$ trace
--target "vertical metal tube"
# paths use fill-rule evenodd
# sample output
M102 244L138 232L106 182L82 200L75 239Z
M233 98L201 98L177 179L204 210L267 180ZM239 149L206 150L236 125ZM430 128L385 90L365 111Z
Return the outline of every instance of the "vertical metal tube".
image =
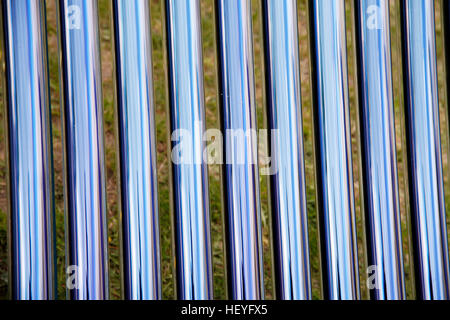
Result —
M263 9L267 107L270 140L271 146L272 170L270 178L271 194L271 203L273 219L274 249L276 280L276 293L278 298L285 299L311 299L311 288L306 200L304 162L300 75L297 11L297 4L295 0L263 0Z
M390 37L389 0L355 0L356 37L357 47L360 112L363 177L363 184L365 204L368 256L369 274L377 278L370 283L374 286L369 288L371 298L379 300L397 300L405 298L405 288L398 184L392 78Z
M157 180L155 126L152 71L152 58L149 2L145 0L113 0L113 8L116 72L117 97L121 179L123 282L125 299L153 300L161 298L160 259Z
M26 300L37 300L54 299L56 294L53 188L51 126L45 12L45 2L38 0L7 0L1 2L5 45L4 43L6 66L6 106L8 118L8 158L10 173L9 180L10 200L9 205L11 240L11 289L13 299Z
M98 5L96 0L59 0L59 16L62 77L62 99L65 151L65 180L68 249L67 256L68 294L71 299L90 300L107 299L109 295L108 270L105 175L103 137L103 128L100 50L98 22Z
M316 148L317 194L321 235L324 295L325 299L360 299L356 234L352 165L352 159L348 89L345 18L345 10L344 1L326 0L312 0L310 7L313 80L314 114Z
M405 78L406 116L408 143L409 177L413 232L414 258L416 277L417 297L421 299L449 299L449 265L443 182L439 113L436 51L434 1L416 0L412 1L404 0L402 4L403 34L403 55Z
M179 0L165 0L166 17L170 114L170 125L172 136L172 165L174 213L177 280L177 294L180 299L187 299L204 300L213 298L210 228L208 178L207 165L203 160L203 154L206 144L203 139L206 125L204 95L201 31L200 2L196 0L187 1Z
M221 125L224 136L223 153L224 207L226 228L229 293L230 298L237 300L246 299L264 299L264 290L262 260L260 202L259 195L259 176L257 159L255 85L254 80L253 47L252 42L252 18L250 0L217 0L216 4L220 103L221 107Z

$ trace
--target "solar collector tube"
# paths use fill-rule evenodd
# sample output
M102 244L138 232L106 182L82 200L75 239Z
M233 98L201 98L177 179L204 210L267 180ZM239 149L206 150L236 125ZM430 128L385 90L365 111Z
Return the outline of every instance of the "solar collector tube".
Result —
M172 142L172 152L171 156L172 168L175 233L177 290L178 299L197 300L213 299L212 263L211 252L208 175L207 166L203 158L206 145L204 138L206 126L204 92L200 5L198 0L187 1L177 0L166 0L165 5L167 36L167 44L170 114L170 123Z
M123 286L125 298L135 300L153 300L161 298L160 251L157 180L155 125L152 72L152 57L150 23L150 9L148 0L113 0L113 9L115 53L116 61L116 83L118 118L121 178L122 236L122 244Z
M62 79L62 106L63 112L65 177L67 240L67 288L69 298L79 300L100 300L109 298L106 209L106 190L103 133L102 83L100 57L100 44L98 24L98 2L89 0L58 0Z
M449 266L445 203L443 185L443 176L440 131L437 69L436 56L435 20L434 2L422 0L414 1L403 0L402 5L404 84L405 90L408 160L412 225L412 236L413 240L417 298L428 300L440 300L449 298Z
M310 9L311 39L315 134L316 144L315 150L316 154L317 195L318 201L322 257L324 298L333 300L340 299L347 300L360 298L359 278L356 236L351 143L347 69L345 13L344 1L324 0L313 0L309 3Z
M224 211L225 215L228 283L229 298L236 300L256 300L264 298L264 291L262 259L260 201L259 196L259 176L257 160L255 88L252 36L252 15L250 1L234 0L216 0L215 5L218 48L218 62L221 123L223 135L223 169Z
M19 300L44 300L55 299L56 293L53 188L51 125L45 11L45 2L37 0L8 0L1 3L4 38L4 47L6 71L6 101L8 132L9 194L10 250L11 258L10 273L12 298Z
M369 276L375 277L370 283L369 291L372 299L381 300L394 300L405 299L405 286L398 184L393 95L391 58L389 10L389 1L383 0L355 0L356 38L357 48L360 109L361 139L363 166L363 184L365 204L368 256Z
M274 255L276 282L276 293L278 299L311 299L311 287L309 253L305 182L301 101L299 47L298 36L297 5L295 0L263 0L263 7L267 108L273 172L270 176L272 217L273 224Z

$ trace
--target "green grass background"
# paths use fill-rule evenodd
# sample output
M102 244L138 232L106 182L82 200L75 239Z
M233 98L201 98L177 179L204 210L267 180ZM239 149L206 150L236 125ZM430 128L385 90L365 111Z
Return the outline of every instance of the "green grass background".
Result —
M167 116L164 30L162 0L151 0L151 25L153 49L153 73L156 110L157 158L160 215L163 299L174 299L174 282L172 246L172 230L169 205L169 169ZM117 175L117 142L115 128L116 121L114 107L111 14L111 0L99 0L102 65L107 180L108 228L111 299L121 299L119 255L119 217ZM320 265L318 244L314 173L312 118L307 0L298 0L299 35L300 41L302 104L305 152L306 183L313 296L316 300L321 297L320 282ZM47 0L47 20L53 137L57 253L58 293L60 299L65 299L65 255L62 145L59 92L58 43L56 21L56 0ZM413 298L408 220L409 214L406 174L401 64L399 10L397 1L390 1L391 11L391 27L398 165L399 171L401 211L408 298ZM352 12L352 1L346 0L347 16L347 33L353 162L357 227L358 253L360 261L360 278L363 297L368 297L365 287L366 275L365 247L361 201L359 149L355 69L355 55ZM219 128L218 120L215 47L215 26L212 0L201 0L207 128ZM212 164L209 169L212 247L214 279L214 298L219 299L226 298L221 203L220 167ZM7 185L4 103L0 100L0 299L7 298L8 281L7 258ZM447 209L450 204L448 178L448 126L445 87L443 46L440 1L436 1L436 21L441 121L441 132ZM259 128L266 128L264 102L261 18L260 0L252 0L257 113ZM267 178L262 176L260 180L263 229L264 271L266 298L274 298L270 235L270 219Z

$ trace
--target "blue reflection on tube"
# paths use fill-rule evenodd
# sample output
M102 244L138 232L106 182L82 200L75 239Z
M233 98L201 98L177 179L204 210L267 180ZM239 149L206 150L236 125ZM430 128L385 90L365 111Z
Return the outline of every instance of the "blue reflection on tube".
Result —
M224 196L224 207L226 228L229 293L230 299L241 300L264 299L264 290L262 262L261 227L259 188L259 176L257 160L256 123L256 111L252 33L252 17L250 1L234 0L216 0L219 79L219 85L221 112L221 123L224 136L223 159L225 163L223 168Z
M311 288L306 201L301 101L300 75L297 12L297 5L295 0L263 0L263 22L264 26L266 85L268 121L270 133L272 167L273 173L270 177L271 189L271 204L273 220L275 269L277 297L281 299L311 299Z
M405 298L405 288L400 214L396 154L394 112L392 81L389 11L389 0L362 0L356 2L356 35L359 67L358 74L360 89L361 140L363 163L363 186L365 194L365 205L367 232L368 258L369 273L376 276L376 286L369 288L371 297L378 300L397 300Z
M161 298L160 259L158 204L157 182L155 126L153 94L152 69L152 62L149 1L145 0L113 0L114 31L116 63L117 101L119 126L121 185L122 227L123 281L125 298L135 300L153 300Z
M11 291L13 299L24 300L37 300L54 299L56 294L54 227L52 153L49 84L48 75L46 26L45 17L45 2L38 0L2 0L3 26L5 39L6 85L6 99L8 119L9 145L10 190L11 270Z
M68 294L71 299L82 300L94 300L107 299L109 294L108 279L108 270L105 175L104 161L101 74L99 33L98 26L98 5L96 0L59 0L60 41L62 68L62 100L65 150L66 204L68 250L67 254Z
M436 53L434 1L418 0L410 1L404 0L402 4L405 88L406 116L408 145L410 195L412 215L414 256L416 279L417 298L431 300L449 299L449 266L445 203L444 198L440 130Z
M180 299L197 300L213 299L211 248L207 165L203 160L203 154L206 145L203 139L206 124L205 117L201 28L200 5L199 0L166 0L166 9L168 65L171 133L172 131L173 190L177 279L177 294Z
M360 299L356 234L351 151L350 119L349 112L347 69L345 14L344 1L326 0L314 0L310 5L313 77L314 108L316 147L317 190L318 201L322 251L324 298L329 299Z

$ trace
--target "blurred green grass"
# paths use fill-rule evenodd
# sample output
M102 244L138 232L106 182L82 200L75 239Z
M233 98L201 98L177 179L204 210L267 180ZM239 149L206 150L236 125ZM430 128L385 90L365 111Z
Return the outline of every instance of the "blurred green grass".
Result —
M172 230L170 214L168 144L165 55L162 0L151 0L151 23L153 54L153 74L156 111L157 156L161 238L163 299L174 299L174 283L172 245ZM117 155L116 122L114 104L111 17L111 0L99 0L105 133L107 180L108 228L111 299L120 299L119 226ZM307 201L313 295L315 299L320 298L320 264L317 231L318 227L315 196L311 93L307 6L307 0L298 0L298 8L301 64L301 82ZM60 299L65 299L65 257L62 143L59 91L58 46L56 23L56 0L47 0L47 20L53 137L57 253L58 293ZM398 1L391 1L391 25L398 164L399 170L400 192L408 298L413 298L408 237L408 203L406 189L403 105L401 81L400 31ZM347 0L347 32L352 141L355 188L355 198L357 219L358 251L360 262L360 277L363 294L366 298L365 281L365 268L363 220L360 191L359 144L357 129L357 112L354 47L351 2ZM215 52L215 26L212 0L201 0L207 128L218 128L217 90ZM212 248L214 279L214 298L219 299L226 298L220 175L219 166L211 165L209 169ZM6 196L5 121L3 100L1 99L0 117L2 122L0 129L0 299L7 297L7 243L6 215L7 201ZM260 0L252 0L257 111L259 128L266 128L264 102L261 15ZM268 177L261 176L260 181L263 230L264 272L266 299L274 298L270 236L270 215L268 201ZM436 20L440 98L443 148L444 172L448 173L448 126L445 97L442 27L439 0L436 7ZM448 174L445 174L447 209L449 204Z

